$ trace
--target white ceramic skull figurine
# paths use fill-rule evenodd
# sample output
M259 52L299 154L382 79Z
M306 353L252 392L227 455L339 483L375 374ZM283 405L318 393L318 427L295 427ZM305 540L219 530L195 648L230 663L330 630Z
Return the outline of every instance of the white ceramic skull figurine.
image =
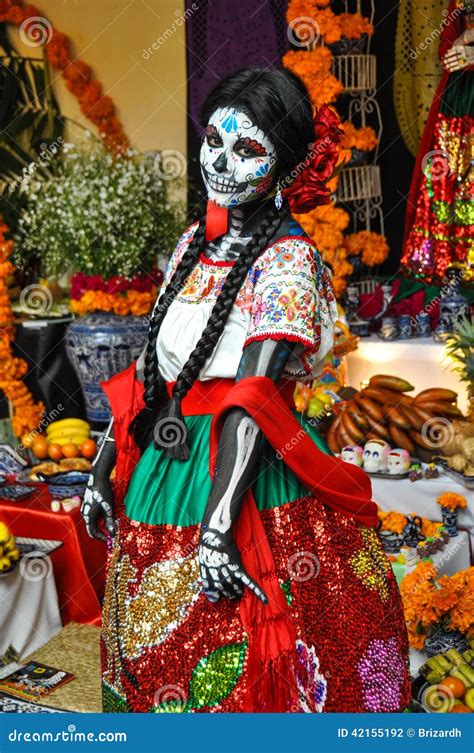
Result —
M390 446L382 439L369 440L364 446L363 459L363 467L367 472L372 473L386 471L387 467L387 458L390 451Z
M407 450L401 448L397 448L390 451L387 458L388 473L391 475L400 475L405 473L410 467L411 462L410 455Z
M353 464L357 466L362 466L363 460L363 448L359 446L344 446L341 451L341 459L348 463Z

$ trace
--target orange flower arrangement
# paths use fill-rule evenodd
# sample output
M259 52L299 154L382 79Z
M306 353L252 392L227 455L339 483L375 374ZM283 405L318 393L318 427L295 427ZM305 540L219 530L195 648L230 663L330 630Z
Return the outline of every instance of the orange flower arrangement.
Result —
M462 509L466 508L467 504L466 498L462 495L452 492L446 492L438 497L437 501L440 506L447 509L451 511L458 509Z
M100 82L96 80L91 80L91 70L85 62L78 59L74 60L71 50L71 40L67 35L58 31L48 22L52 30L51 37L45 44L46 57L53 68L60 71L68 89L78 99L81 110L87 118L97 126L101 137L106 145L111 151L122 152L128 148L129 144L120 122L116 115L114 102L109 96L103 95ZM45 14L33 5L24 5L22 0L0 0L0 21L20 26L30 18L38 17L45 18Z
M346 149L356 148L365 151L371 151L377 146L378 142L377 136L373 128L369 126L357 128L349 121L341 124L341 126L344 133L341 139L341 146Z
M345 238L344 243L348 256L361 254L362 261L369 267L383 263L387 257L389 252L389 247L385 237L377 233L369 231L361 231L350 235Z
M330 204L305 215L296 216L302 227L315 242L324 259L333 268L333 283L337 299L342 296L347 286L347 278L354 270L347 256L361 254L362 261L368 266L374 266L383 262L387 257L389 250L385 237L374 232L363 231L344 237L350 218L348 213ZM312 50L300 49L289 50L282 58L283 65L300 77L308 89L314 107L335 102L344 89L343 84L331 73L333 58L330 48L321 44ZM337 41L343 36L354 40L364 34L373 35L373 27L369 20L358 13L348 13L334 14L325 0L290 0L287 10L287 21L298 35L297 19L313 18L319 26L321 40L327 45ZM352 123L344 123L343 127L344 133L340 146L338 166L350 161L352 148L370 151L377 146L376 132L370 127L356 128ZM336 175L329 185L331 192L336 192L338 179Z
M326 47L320 46L311 51L301 50L289 50L282 58L283 65L300 77L307 87L313 104L317 107L334 102L344 89L342 83L330 72L332 60L331 51Z
M351 39L357 39L366 34L370 36L373 35L374 30L373 26L367 18L356 12L357 13L342 13L337 16L340 30L341 36Z
M405 515L396 511L391 511L385 512L379 509L378 514L381 524L382 530L390 531L394 533L402 533L407 523L407 519Z
M472 631L474 624L474 566L450 576L442 576L437 580L437 571L435 566L428 562L421 562L416 567L414 571L405 575L400 585L410 645L414 648L422 649L430 626L438 623L442 626L451 630L459 630L464 633Z
M35 429L38 425L44 412L44 405L40 403L35 404L31 394L22 380L28 370L27 363L22 359L13 357L11 347L14 334L13 317L6 282L6 278L14 271L14 267L9 258L13 250L13 241L6 239L5 235L8 231L8 227L0 218L0 388L13 408L12 425L14 433L18 437Z
M88 290L77 300L71 299L70 304L71 310L77 315L82 316L90 312L99 311L121 315L126 315L145 316L150 312L156 299L157 289L153 288L151 291L143 292L133 290L129 290L124 293L109 293L101 291L92 290Z

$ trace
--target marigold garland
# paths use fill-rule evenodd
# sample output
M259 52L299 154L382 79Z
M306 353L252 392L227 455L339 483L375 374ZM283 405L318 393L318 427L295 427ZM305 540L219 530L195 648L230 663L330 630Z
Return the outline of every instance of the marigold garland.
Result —
M368 126L357 128L349 121L341 124L344 134L341 138L341 147L348 149L356 148L363 151L371 151L378 145L378 139L374 129Z
M79 59L74 60L71 51L71 39L65 34L54 28L43 12L33 5L24 5L22 0L0 0L0 22L4 22L19 26L29 19L40 17L47 21L51 29L51 38L45 44L46 57L53 68L60 71L68 89L78 100L83 113L99 130L100 135L108 149L115 152L125 152L129 144L120 121L116 114L116 109L111 97L102 94L102 87L99 81L92 78L91 69L85 62Z
M13 315L11 308L6 279L15 269L9 260L11 254L13 250L13 241L4 237L9 228L2 220L0 215L0 389L9 401L13 409L12 424L14 433L18 437L33 430L38 426L45 409L41 402L35 404L32 396L25 384L21 381L28 371L28 365L24 360L13 356L11 348L14 335Z
M313 18L318 25L320 38L324 45L319 45L310 50L302 48L289 50L282 58L283 65L300 77L308 89L312 103L317 107L335 102L344 89L343 85L331 72L333 57L329 45L344 37L350 39L360 38L364 34L373 35L373 27L369 20L358 13L342 13L337 15L329 8L330 0L290 0L287 10L286 18L296 36L298 32L298 19ZM316 244L326 262L332 266L334 290L338 299L343 295L347 286L347 278L355 270L346 257L361 254L362 261L369 267L382 263L390 251L385 237L375 232L363 231L347 236L343 235L350 222L349 213L331 204L304 215L298 215L297 219ZM340 147L339 165L350 161L352 147L370 152L377 144L377 136L371 127L356 128L352 123L343 123L344 134ZM330 183L330 189L333 193L337 187L337 177Z

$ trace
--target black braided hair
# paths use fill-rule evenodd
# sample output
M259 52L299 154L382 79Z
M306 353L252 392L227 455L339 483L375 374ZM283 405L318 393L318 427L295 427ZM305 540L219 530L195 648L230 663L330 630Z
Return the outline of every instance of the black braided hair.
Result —
M237 297L251 267L266 248L280 226L284 215L271 205L268 213L261 222L260 227L228 273L221 291L213 307L205 329L178 376L172 392L172 397L168 404L160 414L154 429L155 446L169 457L187 461L189 455L189 449L186 442L187 434L181 410L181 402L198 378L202 368L215 349Z
M131 431L142 453L154 436L156 445L169 456L183 460L189 458L189 450L186 444L186 430L181 411L181 402L198 377L206 361L212 354L222 333L240 289L251 267L276 234L284 215L271 204L260 227L229 272L202 335L177 378L170 401L165 382L160 373L156 347L158 334L167 310L198 261L200 253L205 247L205 215L201 220L188 248L157 305L151 319L145 361L145 407L131 424ZM232 106L246 113L263 132L268 134L275 146L277 157L275 178L284 176L304 158L314 138L313 112L308 92L301 80L286 69L249 68L231 74L219 82L207 96L201 111L201 126L206 126L212 113L218 108Z
M169 307L198 261L199 256L205 245L205 224L206 217L204 213L183 257L157 303L150 319L148 337L145 356L144 375L144 398L145 406L131 423L130 430L140 450L142 453L153 437L153 431L159 411L169 402L165 381L160 372L157 355L157 339L162 322Z

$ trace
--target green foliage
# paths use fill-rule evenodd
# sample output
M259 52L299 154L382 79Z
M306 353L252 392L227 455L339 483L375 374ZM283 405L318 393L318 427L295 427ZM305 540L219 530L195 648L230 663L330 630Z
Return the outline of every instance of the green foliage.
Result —
M183 228L184 214L181 204L174 198L177 179L168 178L159 155L144 155L132 150L121 156L112 156L101 142L86 132L86 137L81 145L64 144L57 156L48 166L53 178L47 179L34 173L23 180L23 188L27 202L20 216L16 238L15 264L20 268L40 257L42 276L55 277L66 271L100 274L106 277L121 275L129 277L150 270L157 255L171 253Z

